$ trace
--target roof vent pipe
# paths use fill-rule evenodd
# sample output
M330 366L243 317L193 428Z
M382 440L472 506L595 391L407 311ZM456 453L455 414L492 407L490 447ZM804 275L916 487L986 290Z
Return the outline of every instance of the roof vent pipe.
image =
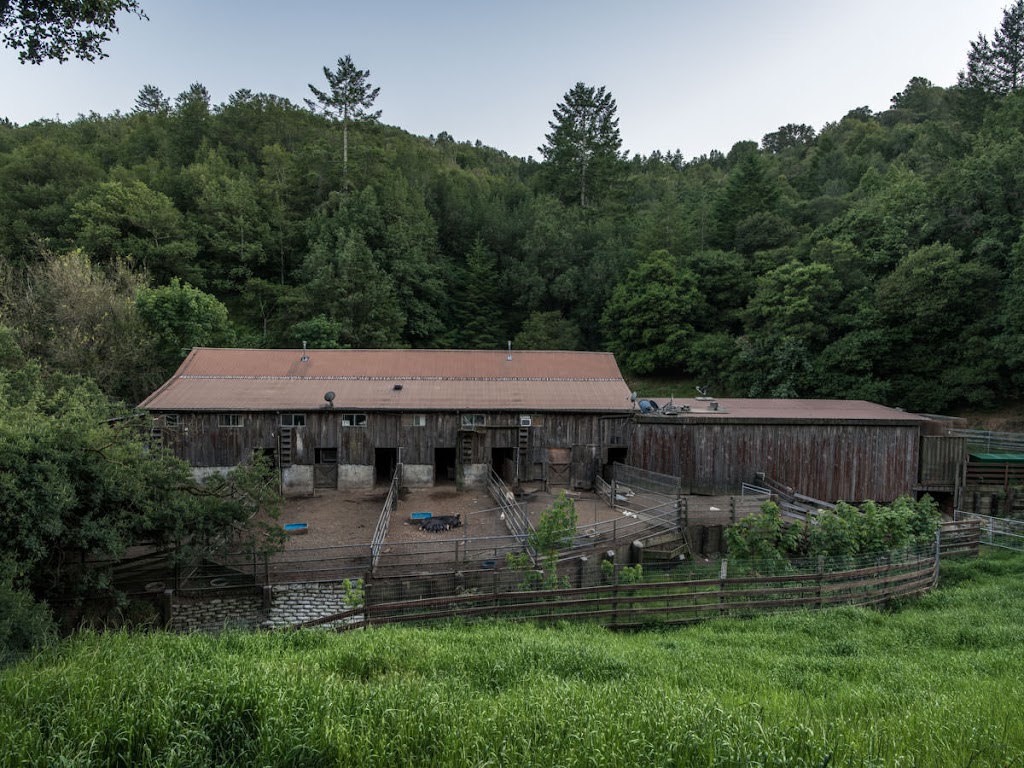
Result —
M512 355L511 340L508 341L508 346L507 361L512 361Z
M308 362L310 358L307 353L307 342L303 340L303 353L300 359L300 362Z

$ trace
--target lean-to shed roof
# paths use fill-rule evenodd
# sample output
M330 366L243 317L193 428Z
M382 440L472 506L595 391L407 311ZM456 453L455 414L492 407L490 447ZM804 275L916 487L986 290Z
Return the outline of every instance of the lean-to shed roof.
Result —
M340 410L447 411L544 411L629 413L629 390L611 353L552 351L504 351L428 350L291 350L193 348L172 378L140 404L142 408L158 411L295 411L325 408L325 393L334 392L333 408Z
M658 398L657 402L662 408L670 404L678 409L675 415L659 413L641 415L640 420L644 423L800 423L897 424L920 425L928 421L927 417L863 400L723 398L689 398L670 400Z

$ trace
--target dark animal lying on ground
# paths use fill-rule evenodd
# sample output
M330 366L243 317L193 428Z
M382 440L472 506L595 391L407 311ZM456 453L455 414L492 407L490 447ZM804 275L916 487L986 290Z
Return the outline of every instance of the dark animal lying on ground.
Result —
M425 531L432 532L439 532L448 530L462 526L461 515L458 514L453 516L436 516L422 520L420 524L420 528Z

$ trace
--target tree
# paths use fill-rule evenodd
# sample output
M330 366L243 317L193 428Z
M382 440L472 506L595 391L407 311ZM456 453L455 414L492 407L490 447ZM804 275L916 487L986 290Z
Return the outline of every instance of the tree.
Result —
M47 254L36 264L19 273L11 271L0 276L0 303L5 321L16 330L19 343L26 353L38 359L47 371L92 378L107 395L138 403L161 380L153 365L150 338L138 314L135 303L136 292L143 286L143 279L119 260L102 267L93 264L87 256L78 251L65 254Z
M331 341L323 335L333 330L341 330L331 346L350 346L356 348L386 348L400 344L400 332L405 323L405 315L392 279L379 265L373 254L359 235L339 232L336 238L324 236L313 246L299 273L304 283L302 293L295 300L302 320L316 320L315 325L300 324L285 335L292 343L303 340L300 334L314 330L320 333L320 341Z
M529 533L527 539L530 546L535 552L542 570L529 572L521 585L523 589L549 589L568 588L568 583L566 579L559 580L557 572L557 556L559 550L571 546L577 530L578 514L573 500L563 491L550 507L540 514L536 528ZM529 566L529 556L525 552L520 555L509 553L505 561L514 569L522 569Z
M814 128L805 124L795 124L791 123L780 127L777 131L765 134L762 140L762 146L767 152L777 153L792 147L805 147L811 144L816 134Z
M164 116L168 115L170 111L170 101L157 86L146 84L140 90L136 98L135 105L132 111L133 114L143 113Z
M678 367L686 361L694 331L693 325L702 311L703 301L697 287L697 278L689 269L679 267L668 251L656 251L630 271L623 282L616 286L601 318L601 323L608 347L624 367L632 373L645 374Z
M315 96L317 100L305 99L307 104L314 112L319 107L324 114L341 120L343 135L343 170L347 175L348 149L348 130L350 121L375 121L381 116L381 110L369 111L379 94L381 88L372 86L368 80L370 74L369 70L360 70L354 65L351 56L347 55L338 59L336 69L332 71L327 66L323 67L324 75L328 83L329 91L321 91L310 83L308 87Z
M961 87L978 89L987 93L1002 95L1018 90L1024 85L1024 0L1018 0L1005 10L1000 25L994 32L991 43L983 33L972 41L968 52L966 69L959 73L958 83Z
M188 277L197 269L193 264L197 248L195 242L186 235L184 218L167 196L150 188L140 180L100 182L93 194L75 205L71 219L79 226L78 241L97 261L110 262L120 259L138 264L158 281L163 282L175 275Z
M1002 279L999 270L978 259L968 259L958 250L946 244L936 243L911 251L899 263L894 270L877 282L874 300L893 344L891 357L880 362L882 376L891 382L896 403L911 409L938 413L953 403L967 402L984 404L992 398L999 356L996 351L999 316L996 289Z
M232 342L227 309L218 299L186 283L182 284L178 278L173 278L168 285L157 288L144 288L139 290L136 299L137 310L143 322L154 339L156 360L163 374L168 376L176 369L190 349L194 347L225 346Z
M496 257L479 238L466 256L465 278L463 290L457 300L456 313L459 327L455 340L458 346L473 349L494 349L500 347L504 341L501 330L500 293Z
M552 132L545 135L546 144L538 149L551 168L557 184L563 191L574 190L572 197L578 196L581 207L586 207L596 189L612 175L620 158L621 139L618 128L617 105L611 94L602 86L598 88L578 82L565 96L553 111L554 121L548 122Z
M832 267L824 263L801 264L794 261L782 265L757 278L755 291L744 313L748 330L777 339L787 336L799 339L811 346L821 344L828 339L830 317L829 310L841 297L841 284L835 277Z
M579 326L574 322L563 317L559 310L545 312L537 311L531 313L523 323L519 332L513 340L513 344L517 349L540 350L577 350L581 348L581 334Z
M282 531L272 523L280 504L275 473L260 461L198 484L185 463L147 443L149 417L114 405L92 384L60 376L36 379L31 399L11 398L7 387L0 385L0 522L5 534L0 544L0 602L4 602L3 585L30 591L37 598L67 598L111 587L104 568L90 568L89 561L120 559L132 545L151 543L189 561L219 548L243 543L272 550ZM1 385L13 371L0 367Z
M128 12L142 19L148 18L137 0L10 0L0 3L0 26L4 46L17 51L20 63L40 64L46 60L56 60L62 63L72 57L88 61L106 57L101 47L109 40L109 34L118 32L116 17L119 12Z

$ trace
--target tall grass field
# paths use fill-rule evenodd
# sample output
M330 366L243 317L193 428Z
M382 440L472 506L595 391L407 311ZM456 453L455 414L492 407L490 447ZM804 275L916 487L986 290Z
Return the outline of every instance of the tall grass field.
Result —
M844 608L740 620L724 619L680 629L616 633L585 625L546 627L488 622L419 628L389 627L338 635L323 631L178 636L167 634L82 634L30 661L0 671L0 765L348 766L1024 766L1024 555L985 550L977 561L944 562L940 588L918 600L886 610Z

